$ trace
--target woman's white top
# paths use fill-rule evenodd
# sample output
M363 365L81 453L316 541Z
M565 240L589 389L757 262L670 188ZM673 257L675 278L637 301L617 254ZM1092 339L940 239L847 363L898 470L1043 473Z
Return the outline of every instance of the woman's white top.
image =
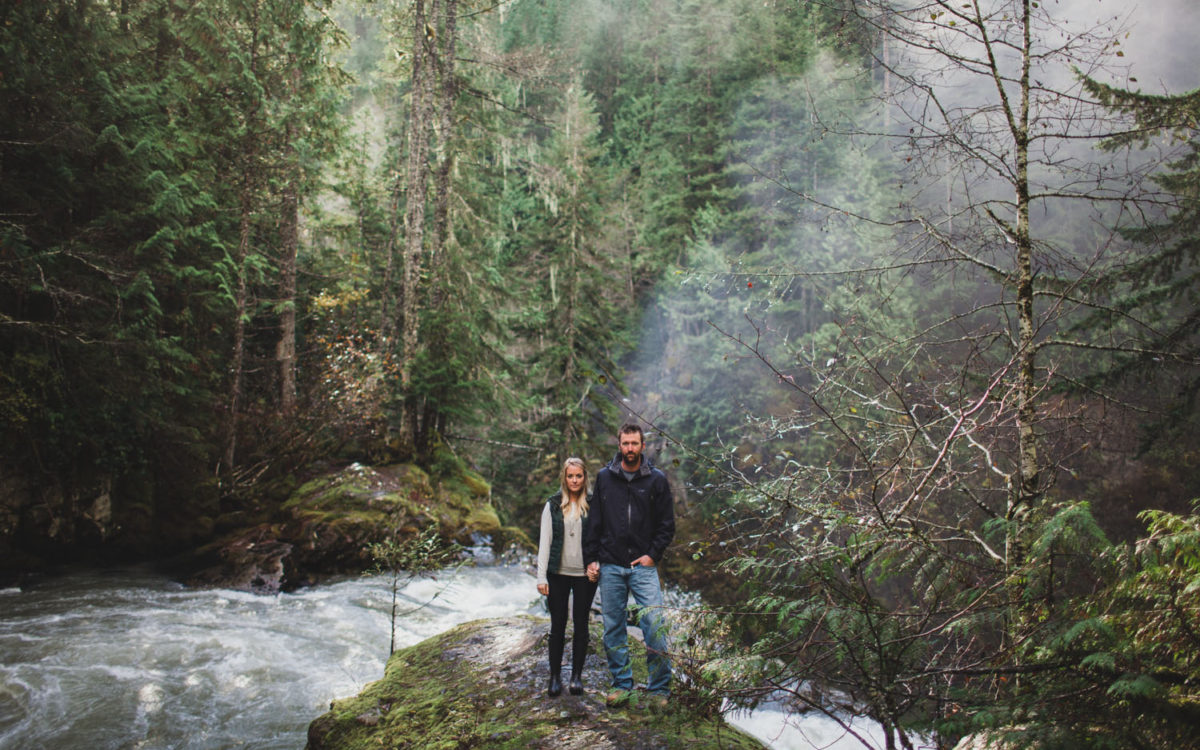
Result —
M585 576L586 572L583 561L582 544L582 517L569 518L564 514L563 522L564 526L563 533L562 559L557 574L568 576ZM552 533L551 512L548 503L544 506L541 518L537 565L537 584L546 584Z

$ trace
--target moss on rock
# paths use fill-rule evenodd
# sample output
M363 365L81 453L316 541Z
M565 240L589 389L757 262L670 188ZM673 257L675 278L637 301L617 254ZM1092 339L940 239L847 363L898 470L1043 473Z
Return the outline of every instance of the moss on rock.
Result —
M451 476L436 478L413 464L397 464L375 467L355 463L312 479L296 489L268 522L237 529L200 551L199 571L190 577L190 583L247 589L267 593L311 584L326 576L358 573L373 567L369 545L389 539L406 539L433 525L445 540L468 544L475 533L504 537L499 518L490 503L490 489L481 477L464 468ZM259 549L270 553L260 561Z
M485 534L492 535L498 532L501 528L501 524L498 516L495 510L489 505L474 508L469 511L467 515L466 522L468 526Z
M583 696L545 696L548 621L536 617L513 617L467 623L391 656L382 679L367 686L358 696L332 702L330 711L310 724L308 735L308 750L366 750L370 748L616 748L762 748L759 742L726 724L720 717L699 717L674 704L658 709L636 703L620 708L607 708L598 689L609 684L602 654L596 653L599 637L593 637L594 654L589 655L584 681L588 689ZM644 658L639 642L630 641L636 664Z

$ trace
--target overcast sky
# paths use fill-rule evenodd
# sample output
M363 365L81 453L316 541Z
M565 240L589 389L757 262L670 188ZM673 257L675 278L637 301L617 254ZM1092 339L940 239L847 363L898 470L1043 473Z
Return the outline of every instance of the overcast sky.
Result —
M1043 0L1051 11L1055 4L1083 19L1094 21L1109 21L1116 16L1129 18L1130 34L1123 44L1130 75L1138 79L1128 87L1150 93L1180 93L1200 88L1200 0Z

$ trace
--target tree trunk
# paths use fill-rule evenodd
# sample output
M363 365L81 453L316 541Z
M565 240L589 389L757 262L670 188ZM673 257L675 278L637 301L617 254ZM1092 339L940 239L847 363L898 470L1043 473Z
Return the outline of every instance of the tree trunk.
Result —
M224 472L229 475L233 470L236 456L238 421L242 396L245 352L246 326L249 304L249 295L245 265L249 252L251 231L250 184L248 175L244 180L241 199L241 214L239 226L239 239L234 264L236 279L234 303L234 327L233 345L230 361L230 378L225 435Z
M280 409L283 414L290 414L295 410L296 396L296 300L297 292L296 269L299 239L299 204L295 181L299 177L293 173L283 192L280 233L280 281L279 285L280 325L280 336L276 351L280 380Z
M1018 120L1013 126L1017 168L1016 189L1017 223L1014 237L1017 248L1017 282L1016 297L1018 313L1017 370L1018 395L1019 485L1016 489L1014 521L1027 513L1040 492L1037 438L1034 427L1036 419L1036 322L1034 318L1033 247L1030 229L1029 134L1031 29L1032 19L1026 4L1024 60L1020 89L1021 99ZM1023 553L1018 542L1016 559L1010 559L1010 566L1024 564Z
M284 160L285 184L282 190L280 228L280 281L279 285L280 335L276 351L280 380L280 411L285 415L293 414L296 402L296 317L297 285L296 269L299 243L299 186L302 180L295 145L296 134L294 124L289 120L285 127ZM293 57L289 55L291 67L288 91L289 100L294 101L298 95L300 72Z
M435 309L444 303L446 287L436 282L439 267L445 259L445 248L450 232L450 215L451 175L454 163L454 108L457 97L457 85L455 69L458 0L446 0L439 32L441 53L433 57L440 80L436 93L438 155L434 183L433 219L429 241L429 268L435 279L430 306ZM422 423L417 430L415 448L418 457L427 455L440 430L441 414L437 402L429 402L423 410ZM437 16L438 1L432 6Z
M454 106L457 98L455 71L458 0L432 0L427 13L424 0L414 2L414 31L413 84L410 114L409 150L406 174L408 179L404 227L406 239L403 274L401 308L402 332L401 386L403 397L399 439L402 453L420 456L426 453L436 431L438 413L437 404L418 404L412 395L412 365L420 346L420 302L418 293L423 269L435 270L442 258L449 231L449 206L453 165ZM424 225L431 173L430 152L435 123L439 152L434 173L433 221L426 238ZM430 304L435 306L442 303L441 295L436 293Z
M250 139L243 142L241 152L242 185L239 202L240 217L238 243L233 271L236 275L234 303L234 338L230 364L230 386L225 441L224 472L232 477L236 458L238 426L245 368L246 326L249 316L249 293L246 264L250 254L253 214L254 166L257 149L254 141ZM252 32L249 43L249 73L251 77L258 77L258 5L255 3L251 19ZM254 122L257 114L256 105L247 114L247 122Z
M398 239L402 229L400 210L404 188L404 176L396 174L391 189L388 208L389 216L389 232L384 250L385 265L381 282L380 319L379 329L380 335L379 345L384 352L391 353L393 339L397 326L396 316L399 305L395 296L393 287L396 263L396 249L399 243ZM360 210L359 222L360 226L360 237L365 237L365 232L361 230L365 225L363 212Z
M1008 637L1014 644L1020 639L1029 619L1028 609L1020 603L1025 601L1026 584L1021 571L1027 560L1026 523L1040 493L1039 449L1036 431L1037 409L1036 357L1037 353L1033 276L1033 245L1030 226L1029 140L1031 29L1032 17L1025 3L1023 62L1019 91L1021 99L1010 125L1015 149L1016 178L1014 184L1016 195L1016 223L1013 240L1016 246L1016 295L1017 321L1016 362L1018 463L1017 486L1010 489L1010 501L1006 513L1009 529L1006 545L1006 561L1009 578L1011 609ZM1014 654L1014 663L1020 659Z
M435 33L427 20L425 0L414 0L412 87L409 117L409 147L406 166L407 188L404 223L405 239L400 299L401 340L400 386L402 402L398 438L400 453L411 456L415 449L416 423L418 415L412 396L412 367L418 351L419 318L418 289L421 279L425 216L429 177L428 154L432 117L433 76L432 55Z
M444 24L440 32L444 52L437 58L440 77L439 97L437 102L440 155L436 176L433 232L431 238L431 255L434 263L441 258L449 229L449 211L450 177L453 168L454 154L452 143L454 132L453 111L457 96L457 82L455 76L456 41L457 25L457 0L445 0Z

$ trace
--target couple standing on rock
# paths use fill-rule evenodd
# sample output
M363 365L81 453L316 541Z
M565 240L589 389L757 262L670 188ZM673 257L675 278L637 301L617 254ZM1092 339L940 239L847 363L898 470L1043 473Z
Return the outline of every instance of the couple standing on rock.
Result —
M645 638L648 677L647 690L655 704L665 705L669 695L671 672L660 582L656 566L674 536L673 500L666 476L641 454L646 444L641 426L625 423L618 432L619 455L598 472L590 498L587 492L587 469L581 458L567 458L560 476L561 491L548 500L542 515L538 557L537 590L548 599L551 621L549 644L549 696L559 696L562 690L561 671L569 597L572 601L573 638L572 671L568 689L572 695L583 694L582 673L588 646L588 617L593 596L599 587L604 628L603 638L613 689L604 698L609 705L621 705L631 700L633 685L626 626L628 597L632 593L639 612L638 624Z

